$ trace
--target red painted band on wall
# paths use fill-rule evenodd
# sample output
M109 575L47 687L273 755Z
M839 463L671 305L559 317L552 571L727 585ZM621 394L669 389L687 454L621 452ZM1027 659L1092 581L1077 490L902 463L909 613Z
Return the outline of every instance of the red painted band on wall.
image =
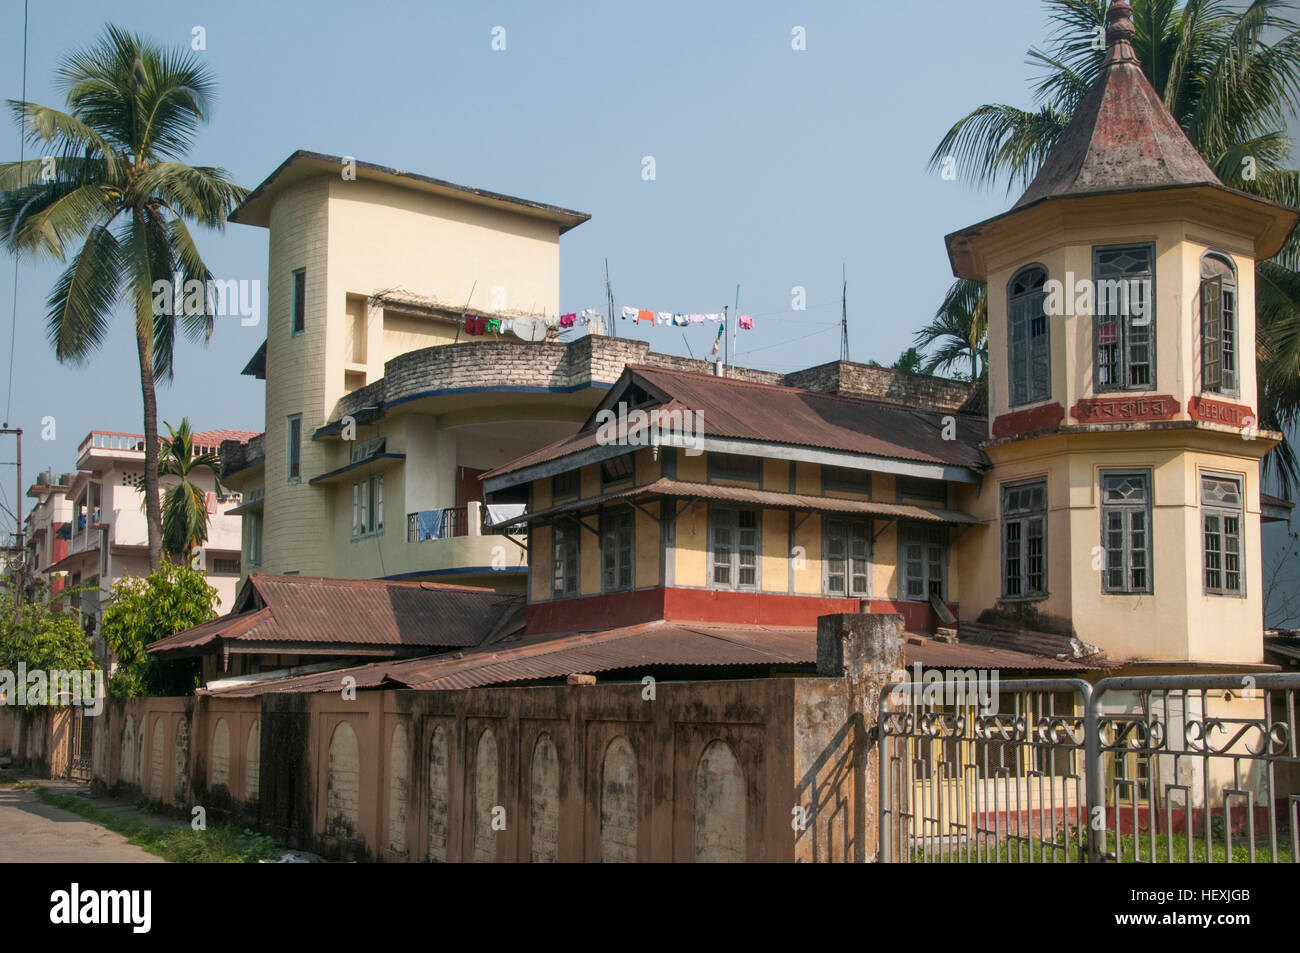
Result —
M1058 403L1048 404L1000 415L992 423L992 433L994 437L1007 437L1049 429L1058 426L1064 419L1064 408Z

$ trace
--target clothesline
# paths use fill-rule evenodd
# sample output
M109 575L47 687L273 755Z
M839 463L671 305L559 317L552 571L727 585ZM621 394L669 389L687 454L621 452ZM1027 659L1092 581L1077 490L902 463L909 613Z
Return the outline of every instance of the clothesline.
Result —
M669 326L682 327L701 324L707 322L716 323L725 322L725 316L721 313L702 313L660 312L624 306L621 313L622 320L633 319L637 324L648 323L653 326ZM750 315L738 315L736 327L743 330L750 330L754 328L754 318Z

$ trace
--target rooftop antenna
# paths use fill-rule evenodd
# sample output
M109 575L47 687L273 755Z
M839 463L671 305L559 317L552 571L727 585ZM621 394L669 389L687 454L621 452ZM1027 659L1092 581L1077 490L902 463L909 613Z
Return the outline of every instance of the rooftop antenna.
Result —
M739 282L736 287L735 300L734 309L732 313L733 318L731 327L732 337L732 350L736 351L737 342L736 338L739 321L739 307L738 307L740 288ZM737 356L739 354L734 354L733 359Z
M614 300L609 275L608 259L606 256L605 261L605 285L606 289L609 320L612 335L616 338L618 337L614 313Z
M840 360L844 362L850 361L847 321L847 287L845 266L842 262L842 301L841 344Z

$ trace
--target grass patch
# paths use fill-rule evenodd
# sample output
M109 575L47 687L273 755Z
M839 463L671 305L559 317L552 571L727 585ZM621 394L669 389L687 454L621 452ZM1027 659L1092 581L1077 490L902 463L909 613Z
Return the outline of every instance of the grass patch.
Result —
M23 788L33 791L42 802L71 812L122 835L132 844L173 863L251 863L280 856L281 850L272 837L229 825L218 825L199 832L182 825L157 828L137 820L104 810L84 799L73 795L54 793L38 785L22 784Z

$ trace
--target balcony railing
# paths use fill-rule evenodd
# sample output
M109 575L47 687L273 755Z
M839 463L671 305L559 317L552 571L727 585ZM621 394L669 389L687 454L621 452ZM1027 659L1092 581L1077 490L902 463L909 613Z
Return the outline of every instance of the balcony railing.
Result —
M420 511L407 514L407 542L417 542L433 539L441 539L469 535L469 525L466 506Z
M103 431L91 431L83 440L78 448L78 458L91 449L119 452L139 453L142 457L145 449L145 437L141 434L123 433ZM205 445L196 443L192 449L195 456L205 453L219 453L219 445ZM160 444L164 438L159 436Z

